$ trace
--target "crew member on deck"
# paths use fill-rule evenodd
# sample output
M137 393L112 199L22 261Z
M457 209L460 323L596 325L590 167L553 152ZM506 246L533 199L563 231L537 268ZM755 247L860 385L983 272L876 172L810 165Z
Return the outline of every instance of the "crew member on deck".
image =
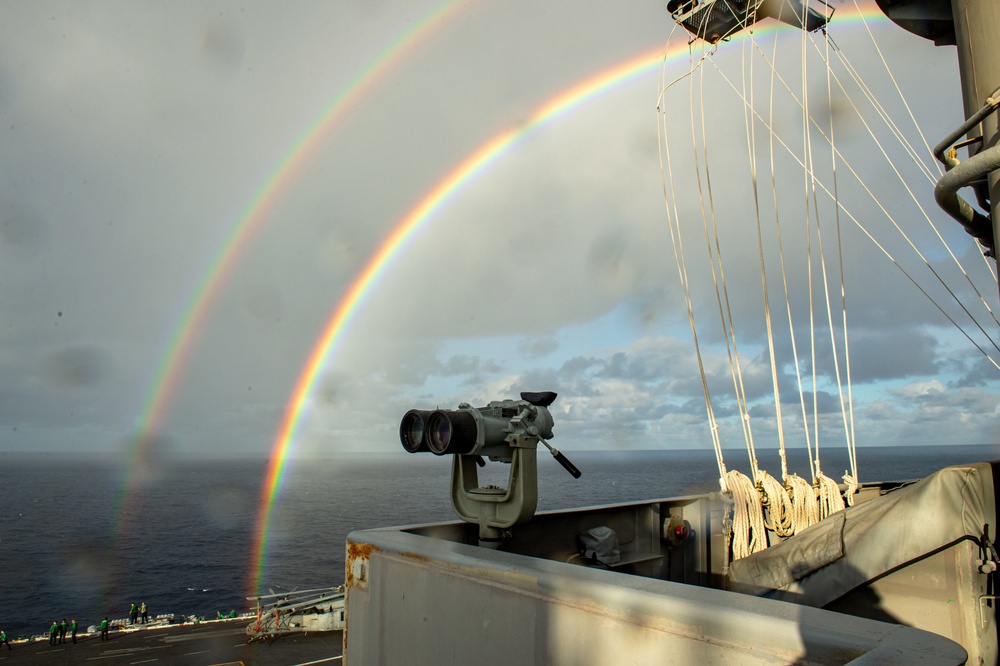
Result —
M148 613L146 604L143 601L140 606L141 622L142 624L146 624L148 621Z
M0 646L6 644L9 651L11 648L5 632L0 628Z
M109 620L107 616L100 622L100 635L102 641L109 640L108 634L109 630Z
M77 622L74 618L70 625L71 637L74 644L77 642L76 637L78 626Z
M49 629L50 645L56 645L56 638L58 630L58 625L56 621L54 621Z
M65 638L68 627L67 622L64 617L59 625L59 638L58 643L62 644L65 643Z

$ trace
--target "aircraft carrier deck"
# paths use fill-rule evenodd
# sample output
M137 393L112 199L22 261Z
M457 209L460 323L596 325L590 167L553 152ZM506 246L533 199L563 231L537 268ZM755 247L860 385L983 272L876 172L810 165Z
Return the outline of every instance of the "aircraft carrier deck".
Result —
M99 634L78 634L76 644L69 642L52 646L47 640L12 642L10 651L0 645L0 666L28 664L42 666L84 665L213 666L299 666L342 663L342 631L288 634L271 640L258 641L248 644L246 630L248 619L207 621L199 624L170 625L136 630L112 631L108 641L101 641Z

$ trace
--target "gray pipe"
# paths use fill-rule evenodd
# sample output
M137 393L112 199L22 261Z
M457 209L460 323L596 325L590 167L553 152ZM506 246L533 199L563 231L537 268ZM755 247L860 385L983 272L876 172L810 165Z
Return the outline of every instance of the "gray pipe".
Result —
M995 256L992 223L990 218L977 211L956 194L957 190L983 178L992 171L1000 168L1000 145L982 151L962 162L944 174L935 186L935 198L940 207L963 226L969 234L976 238L987 250L988 256Z

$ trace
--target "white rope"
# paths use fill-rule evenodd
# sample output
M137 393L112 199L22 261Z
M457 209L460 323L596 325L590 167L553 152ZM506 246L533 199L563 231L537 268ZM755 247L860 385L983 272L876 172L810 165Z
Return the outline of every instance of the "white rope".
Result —
M909 186L861 113L857 108L834 72L833 76L872 139L878 147L912 201L934 233L940 243L950 256L952 261L958 268L994 322L1000 327L1000 322L984 296L979 290L930 216L925 210ZM943 286L962 307L973 322L993 344L995 348L1000 349L975 318L966 308L924 256L901 227L890 218L897 230ZM847 60L838 49L838 56L843 60ZM848 68L853 77L853 68Z
M819 507L817 494L812 484L796 474L790 474L785 481L794 511L793 523L797 532L819 521Z
M871 30L864 13L859 6L856 0L853 3L857 13L869 36L870 42L878 54L885 70L893 84L897 93L913 124L914 129L916 130L924 144L926 150L926 154L932 158L932 150L915 118L913 113L882 52ZM936 173L940 174L940 166L936 166ZM930 159L931 164L937 165L934 160ZM932 180L937 181L937 177L932 177ZM902 142L908 146L908 142ZM920 160L917 162L923 164ZM877 108L881 108L880 104ZM891 118L887 113L887 117Z
M733 386L741 423L751 465L751 469L756 470L757 466L749 409L747 401L734 324L726 279L711 181L711 170L709 164L708 136L706 132L703 75L699 79L699 88L698 105L701 111L701 133L702 153L705 164L705 177L709 216L705 215L705 200L702 192L698 151L695 150L694 158L699 196L702 202L702 221L706 246L706 251L711 269L717 305L720 318ZM696 135L692 89L691 120L693 137ZM708 222L710 218L712 229L710 233ZM714 235L714 250L712 241Z
M860 484L856 475L850 475L846 471L842 478L847 486L847 489L845 493L848 505L852 506L854 505L855 495L858 491Z
M847 449L852 472L852 479L856 479L858 475L857 468L856 445L850 358L850 351L847 316L846 293L840 217L840 204L837 173L837 156L835 136L831 75L831 68L827 64L826 71L827 95L829 126L829 138L831 149L831 167L833 183L834 212L841 291L841 309L845 356L845 367L848 393L847 402L847 409L849 416L848 442ZM824 61L829 64L829 51L831 40L828 34L824 33L825 54ZM853 504L853 491L848 498L849 503Z
M817 477L817 488L819 495L819 507L820 519L824 518L845 508L844 500L841 494L839 487L836 482L825 475L819 474Z
M738 560L765 549L769 544L760 500L756 486L750 478L736 470L732 470L724 476L723 485L727 487L733 502L733 514L730 538L733 560Z
M838 201L837 206L896 267L959 332L995 367L1000 371L1000 364L985 350L969 334L920 284L873 235L857 217L850 212L842 202ZM853 168L850 163L839 150L834 147L836 156L883 214L898 228L893 217L871 189ZM734 84L713 62L709 60L723 79L737 95L742 95ZM776 133L776 140L801 167L806 167ZM758 120L764 121L760 114L748 106L747 100L741 96L745 105ZM831 192L820 180L817 184L827 196L833 198ZM954 293L950 292L953 298L957 299Z
M777 39L771 59L761 53L771 72L767 119L755 108L753 80L755 58L744 54L742 94L715 63L711 62L744 103L744 115L757 238L759 265L781 467L781 482L758 466L723 258L711 177L704 91L705 77L702 69L696 96L694 77L690 78L690 119L693 160L704 236L736 399L754 479L735 471L727 471L695 320L669 143L664 102L666 90L682 78L691 76L716 49L704 50L696 64L692 51L690 71L664 87L665 67L661 67L658 133L660 137L660 168L668 224L692 333L722 490L733 498L730 540L736 560L767 547L769 529L779 538L787 537L846 506L839 485L823 473L820 464L820 418L814 287L812 224L816 229L816 244L835 376L851 470L844 473L847 503L852 505L858 486L857 460L840 215L841 210L975 347L1000 370L1000 365L930 295L840 201L838 189L839 162L853 176L932 274L998 353L999 346L920 251L836 147L832 110L827 134L810 114L806 69L807 36L802 41L801 100L791 91L773 65L777 55ZM780 392L761 215L756 130L757 121L767 130L772 201L780 267L812 483L788 471ZM813 400L811 433L796 339L779 210L775 142L803 168ZM843 355L841 360L835 321L831 278L824 243L819 197L820 189L834 201L837 261L839 269ZM802 110L802 156L797 155L774 129L776 81L780 81ZM832 107L832 81L836 81L915 205L947 248L946 243L879 139L831 68L829 38L823 60L827 66L827 103ZM830 147L833 182L833 193L816 177L812 126ZM889 116L885 123L912 157L918 155ZM871 92L838 50L837 54L866 96ZM751 33L747 50L761 52ZM872 97L872 105L880 115L885 111ZM916 159L927 176L931 172Z
M756 477L763 496L763 503L767 510L765 522L765 526L778 536L783 538L793 535L797 529L794 520L795 511L791 500L784 486L776 479L764 470L757 470Z
M677 209L672 164L667 136L662 125L666 123L666 117L661 104L657 105L657 111L663 115L657 124L660 166L665 206L680 284L683 292L697 359L711 436L720 476L720 486L723 492L729 492L726 481L727 474L715 417L699 342L697 332L683 246L683 241L679 221L679 213ZM661 66L661 83L666 60L666 53ZM660 100L669 86L661 86ZM692 65L690 74L704 59L696 65Z
M965 277L993 320L1000 326L1000 322L981 293L976 287L959 261L917 198L876 136L874 132L835 73L829 66L827 61L827 71L831 74L853 109L875 143L896 175L899 182L907 192L912 203L918 208L924 219L933 230L942 245L950 255L958 268ZM848 167L868 194L873 198L900 235L923 262L925 266L976 326L987 340L1000 352L1000 347L980 324L954 292L931 265L924 255L919 250L902 228L877 200L870 190L847 163L846 159L837 151L838 156ZM756 47L763 60L768 64L792 99L801 107L802 103L781 76L773 65L773 61L768 59L760 48ZM859 86L864 88L868 88L846 60L846 56L840 50L836 49L837 54L845 68ZM819 126L814 119L810 117L810 121L818 130L828 143L830 140ZM740 94L724 74L721 75L739 96ZM892 123L887 113L881 117L888 124ZM749 41L755 47L752 37ZM747 103L744 95L744 103ZM914 159L919 162L916 156ZM769 127L771 125L764 123ZM915 151L911 154L915 155Z

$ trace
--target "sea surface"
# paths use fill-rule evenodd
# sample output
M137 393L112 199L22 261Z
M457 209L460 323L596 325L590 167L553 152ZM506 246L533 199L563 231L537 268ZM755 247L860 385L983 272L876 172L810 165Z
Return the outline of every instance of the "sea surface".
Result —
M246 611L257 569L252 556L266 460L158 462L138 471L126 469L120 461L67 456L7 454L0 470L0 627L12 637L43 634L53 620L76 619L83 629L105 617L126 618L130 603L146 602L151 614L215 616L216 612ZM455 519L449 501L450 460L443 457L398 454L289 462L273 511L262 575L263 588L277 592L337 585L343 582L344 541L351 530ZM543 450L539 451L539 511L656 498L718 490L718 472L712 451L565 452L584 475L574 480ZM944 466L999 458L1000 447L990 445L925 448L860 448L858 454L861 481L916 479ZM837 480L847 467L844 450L823 452L823 472ZM779 477L780 467L777 450L758 451L760 466ZM789 450L789 470L808 478L805 451ZM491 463L484 481L506 485L506 465ZM748 472L745 451L728 450L727 466ZM137 490L127 496L121 492L127 471Z

